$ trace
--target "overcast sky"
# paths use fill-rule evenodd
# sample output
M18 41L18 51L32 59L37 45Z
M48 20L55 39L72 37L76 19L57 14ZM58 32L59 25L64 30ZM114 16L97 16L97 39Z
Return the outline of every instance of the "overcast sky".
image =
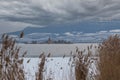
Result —
M79 22L85 20L101 21L112 20L119 20L120 18L120 0L0 0L0 33L4 32L20 30L26 27L27 26L43 26L51 24L66 23Z

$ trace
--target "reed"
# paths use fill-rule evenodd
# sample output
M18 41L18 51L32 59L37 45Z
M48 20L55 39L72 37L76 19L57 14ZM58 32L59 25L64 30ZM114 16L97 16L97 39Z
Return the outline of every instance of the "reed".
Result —
M111 36L100 45L99 52L99 58L98 65L98 69L100 73L97 80L120 80L120 37L117 35L113 35L115 36Z
M19 57L20 52L19 54L20 48L21 47L16 46L16 41L12 38L10 37L6 34L5 33L2 37L2 41L0 49L0 80L25 80L25 77L23 65L23 57L19 58L21 57ZM26 52L22 55L23 56L27 53Z
M88 47L87 51L83 51L79 51L77 47L76 51L77 55L76 55L75 59L76 57L75 62L76 65L75 66L75 80L86 80L88 75L89 67L90 66L92 62L92 57L91 59L92 53L89 46ZM87 55L86 53L87 52Z
M38 65L38 72L36 74L36 80L45 80L43 78L44 74L43 76L45 62L46 57L45 56L43 52L39 57L40 59L40 63Z

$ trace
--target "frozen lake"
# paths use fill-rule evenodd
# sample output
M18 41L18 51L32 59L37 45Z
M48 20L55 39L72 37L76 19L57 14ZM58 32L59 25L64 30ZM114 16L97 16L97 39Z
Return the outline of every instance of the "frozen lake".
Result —
M87 47L92 45L93 46L92 50L94 53L95 49L95 46L98 46L98 43L81 43L77 44L17 44L20 48L21 46L21 53L24 53L22 52L27 51L27 56L28 57L24 58L24 62L23 64L25 72L25 77L26 79L24 80L35 80L35 74L38 70L38 63L40 62L39 58L37 58L40 54L44 52L46 55L50 53L53 55L51 55L52 57L46 59L45 66L44 65L45 70L44 75L44 80L47 80L48 78L52 78L52 80L75 80L74 66L71 65L73 65L72 60L70 62L70 56L71 50L74 54L76 51L76 47L78 47L80 51L81 50L87 49ZM90 69L89 67L89 75L91 72L95 73L96 69L95 65L93 62ZM27 62L30 58L30 62L28 64ZM68 56L64 58L63 57L64 55Z
M44 52L45 54L46 55L50 53L51 53L51 57L62 57L63 55L68 56L70 56L70 53L73 52L74 53L76 49L77 46L79 49L79 50L83 50L88 48L86 47L93 45L93 50L94 48L94 47L98 45L98 43L80 43L78 44L19 44L18 46L22 47L21 48L21 52L27 51L27 57L37 57L42 53Z

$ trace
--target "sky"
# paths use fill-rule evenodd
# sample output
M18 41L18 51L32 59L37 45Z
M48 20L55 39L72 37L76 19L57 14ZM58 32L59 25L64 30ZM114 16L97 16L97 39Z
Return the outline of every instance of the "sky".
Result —
M32 26L34 27L38 26L39 27L43 27L47 25L53 24L72 23L84 21L104 21L115 20L119 20L120 18L120 0L0 0L0 33L10 32L20 30L28 26Z

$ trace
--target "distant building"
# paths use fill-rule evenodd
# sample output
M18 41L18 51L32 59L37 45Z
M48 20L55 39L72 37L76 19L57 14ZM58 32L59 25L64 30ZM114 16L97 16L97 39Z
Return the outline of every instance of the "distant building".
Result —
M49 37L47 42L49 43L47 44L51 44L52 42L51 38Z

